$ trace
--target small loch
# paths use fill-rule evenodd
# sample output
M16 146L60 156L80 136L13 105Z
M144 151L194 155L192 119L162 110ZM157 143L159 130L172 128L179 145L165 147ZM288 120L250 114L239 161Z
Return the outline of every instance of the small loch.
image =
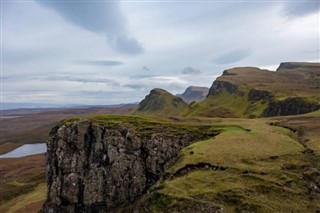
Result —
M48 150L47 149L46 143L37 143L35 144L26 144L19 147L5 154L1 155L0 154L0 158L16 158L23 157L31 155L39 154L44 153Z

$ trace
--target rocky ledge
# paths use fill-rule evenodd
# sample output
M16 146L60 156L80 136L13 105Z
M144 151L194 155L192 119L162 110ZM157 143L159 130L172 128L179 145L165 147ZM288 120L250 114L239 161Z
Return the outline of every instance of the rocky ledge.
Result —
M219 133L215 131L209 131L210 127L187 127L156 124L139 130L130 123L119 123L111 125L96 124L89 120L81 120L68 124L61 124L53 129L47 142L48 149L47 154L47 172L48 194L47 200L43 208L44 212L52 213L61 212L109 212L116 207L128 205L148 191L151 186L161 179L168 165L178 157L179 150L197 140L212 137Z

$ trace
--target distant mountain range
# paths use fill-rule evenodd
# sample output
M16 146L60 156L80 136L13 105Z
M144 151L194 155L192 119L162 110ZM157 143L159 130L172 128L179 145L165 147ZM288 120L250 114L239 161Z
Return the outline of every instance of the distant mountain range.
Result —
M229 69L224 71L222 76L218 77L213 83L205 99L207 88L203 87L189 87L183 94L178 95L181 99L164 90L160 89L152 90L133 112L133 114L161 115L166 116L178 115L189 116L222 117L242 117L247 118L277 116L302 114L318 110L320 107L320 63L291 62L281 63L276 72L252 67L242 67ZM203 100L202 102L189 104L192 100Z

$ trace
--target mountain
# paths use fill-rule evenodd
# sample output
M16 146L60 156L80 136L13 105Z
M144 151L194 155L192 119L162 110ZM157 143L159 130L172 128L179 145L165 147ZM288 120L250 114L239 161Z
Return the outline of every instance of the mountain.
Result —
M165 117L169 116L178 115L187 110L189 106L179 97L177 97L173 95L165 90L157 88L152 90L151 90L149 94L145 97L145 99L140 102L137 108L132 111L131 114L136 115L148 115L165 116Z
M185 90L183 94L178 94L177 96L182 98L186 103L190 103L194 101L199 102L204 100L208 94L209 90L210 89L206 87L190 86Z
M289 115L293 115L306 113L318 110L320 107L320 63L309 63L288 62L282 63L276 71L272 71L261 69L254 67L244 67L228 69L224 71L222 76L218 77L213 83L206 99L203 103L197 105L187 114L192 115L198 115L212 117L263 117Z

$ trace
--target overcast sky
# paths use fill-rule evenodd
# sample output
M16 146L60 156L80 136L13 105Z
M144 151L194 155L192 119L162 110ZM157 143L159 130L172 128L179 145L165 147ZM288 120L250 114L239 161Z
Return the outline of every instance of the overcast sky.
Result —
M319 1L147 1L33 1L11 1L1 0L1 70L2 102L27 102L69 104L111 104L137 102L144 98L152 88L161 87L174 94L181 93L190 85L210 87L217 76L221 75L224 69L241 66L255 66L263 68L276 69L280 62L291 61L320 61Z

